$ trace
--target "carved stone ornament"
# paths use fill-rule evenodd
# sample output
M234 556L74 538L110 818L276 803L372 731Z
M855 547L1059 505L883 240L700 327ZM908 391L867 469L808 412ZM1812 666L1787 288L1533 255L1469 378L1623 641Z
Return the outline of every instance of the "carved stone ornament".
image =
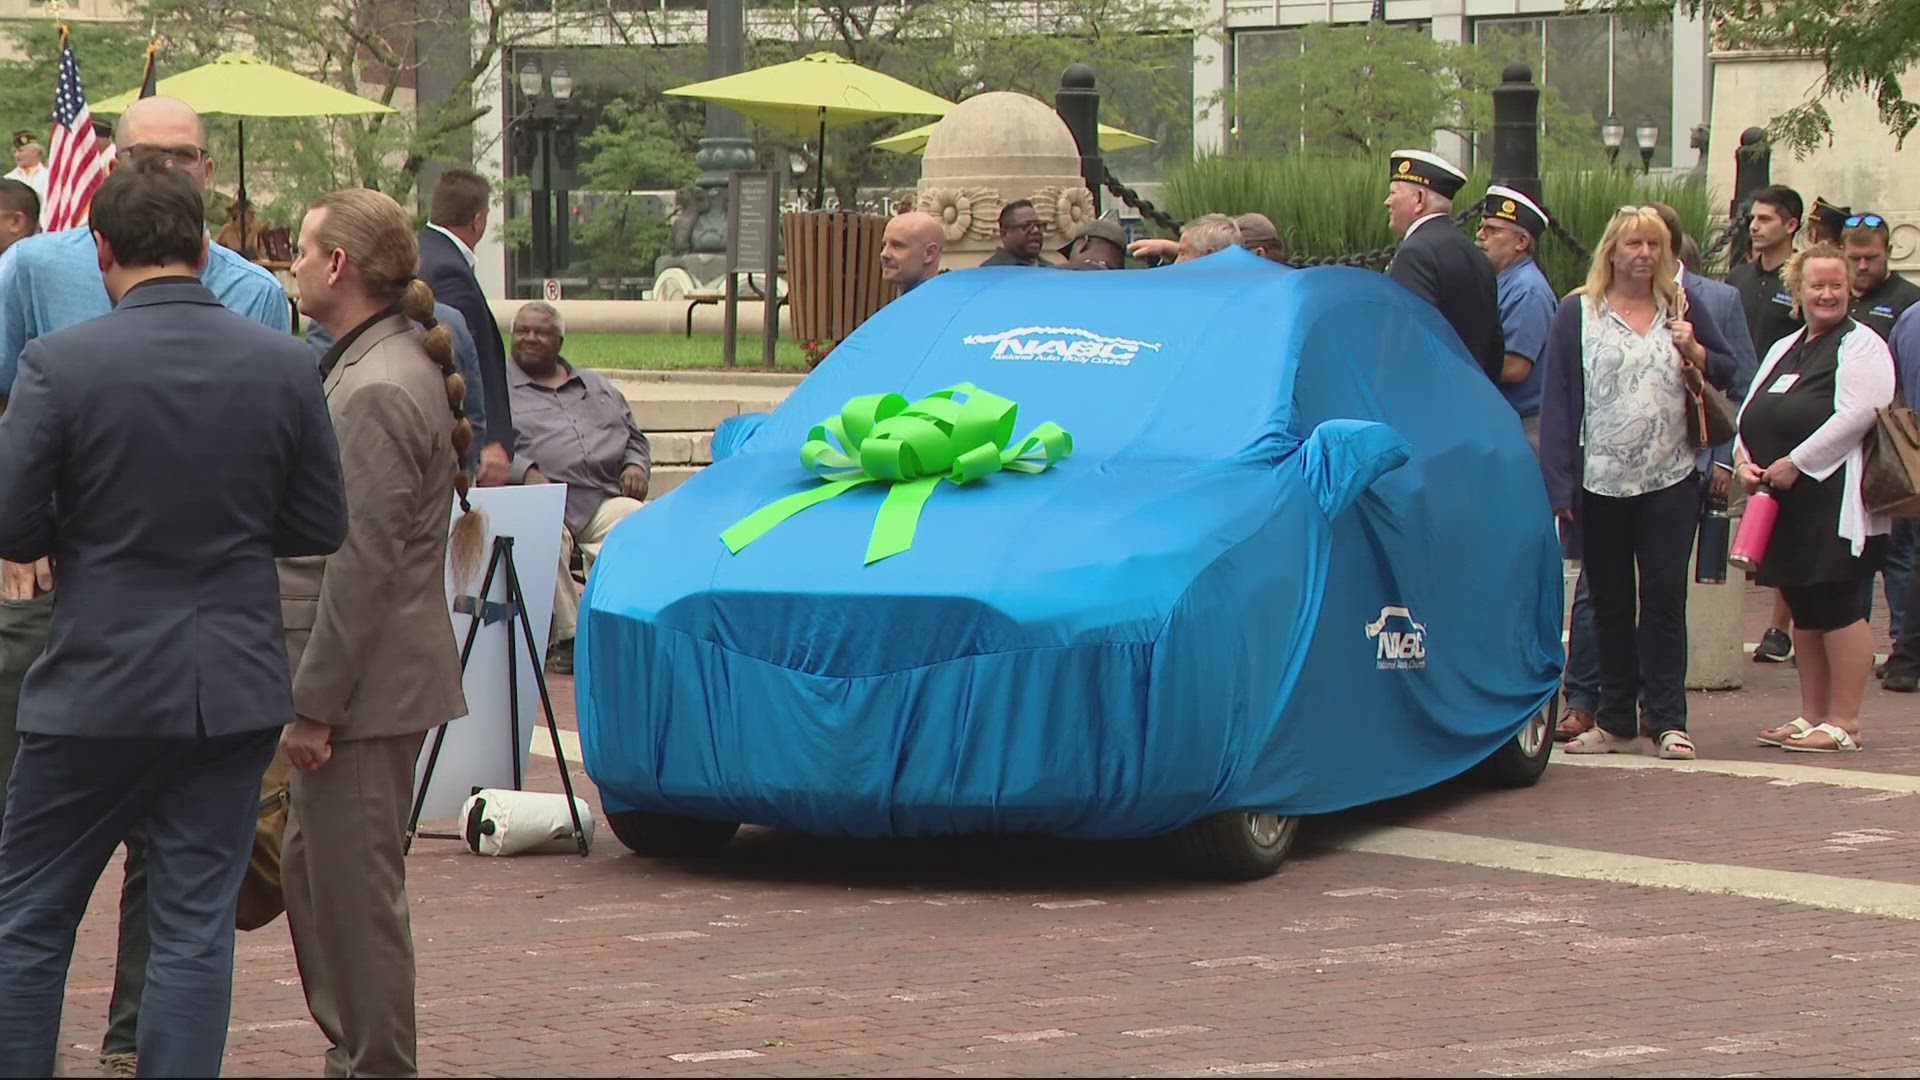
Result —
M1054 200L1053 228L1068 239L1076 239L1082 235L1096 216L1092 195L1084 185L1062 189Z
M928 187L918 192L916 208L940 219L945 229L945 239L950 245L967 239L986 240L997 238L997 219L1003 200L994 189L978 186L958 187L960 188Z

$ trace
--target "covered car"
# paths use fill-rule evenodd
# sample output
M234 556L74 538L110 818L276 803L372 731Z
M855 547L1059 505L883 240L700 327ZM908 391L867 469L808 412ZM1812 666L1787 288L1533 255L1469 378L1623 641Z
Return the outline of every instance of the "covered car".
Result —
M1244 878L1273 870L1299 818L1411 793L1476 768L1499 783L1530 784L1544 767L1561 665L1561 553L1537 464L1516 417L1435 311L1381 274L1350 268L1286 269L1234 249L1155 271L1072 274L1004 267L947 273L888 305L836 348L756 430L730 424L731 453L613 530L587 584L576 654L582 751L616 834L641 853L691 853L723 844L743 822L844 837L1027 833L1096 839L1181 835L1206 870ZM833 482L810 444L844 445L849 403L893 392L911 401L1001 400L1018 410L992 447L1046 465L1027 434L1056 432L1048 467L934 482L902 548L893 482L858 483L734 544L755 513ZM895 552L871 558L890 528Z

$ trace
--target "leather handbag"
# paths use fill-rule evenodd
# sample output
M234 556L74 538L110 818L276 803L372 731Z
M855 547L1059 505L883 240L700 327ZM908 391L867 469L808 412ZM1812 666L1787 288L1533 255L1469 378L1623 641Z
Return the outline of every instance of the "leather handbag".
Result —
M263 778L254 846L238 896L235 920L236 930L249 931L266 926L285 911L281 872L281 854L290 811L289 767L283 754L276 750L273 761Z
M1688 439L1695 449L1704 449L1720 445L1734 438L1737 432L1737 413L1724 394L1707 382L1699 370L1689 365L1684 368L1683 377L1687 400L1686 416Z
M1920 419L1911 408L1901 405L1876 409L1876 421L1866 437L1864 475L1862 479L1862 496L1869 512L1893 516L1920 516Z

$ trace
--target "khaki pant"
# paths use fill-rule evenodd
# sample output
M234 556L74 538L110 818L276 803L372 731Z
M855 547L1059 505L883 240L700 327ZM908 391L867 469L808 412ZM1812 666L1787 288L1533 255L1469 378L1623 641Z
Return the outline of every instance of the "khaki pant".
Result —
M577 536L563 528L559 570L556 582L550 644L571 640L576 632L579 605L587 574L598 557L602 546L610 530L627 516L642 506L639 501L625 497L612 497L601 504ZM572 569L573 554L577 549L582 557L582 569L577 577Z
M324 1070L328 1077L408 1077L418 1075L414 953L406 891L403 840L411 805L415 764L426 733L334 743L331 760L318 771L293 770L290 783L291 809L282 858L282 878L295 957L310 1012L330 1044Z

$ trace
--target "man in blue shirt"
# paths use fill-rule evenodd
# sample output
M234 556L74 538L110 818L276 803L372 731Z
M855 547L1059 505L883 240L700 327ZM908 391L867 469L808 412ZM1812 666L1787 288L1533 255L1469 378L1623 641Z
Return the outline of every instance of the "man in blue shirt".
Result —
M1482 219L1475 241L1492 263L1497 273L1497 300L1505 342L1505 354L1497 385L1521 419L1530 442L1538 449L1543 370L1540 364L1559 299L1532 256L1549 220L1544 210L1525 193L1496 183L1488 188L1482 207Z
M109 313L114 306L106 291L91 230L83 227L24 238L0 255L0 409L12 389L21 352L34 339ZM19 688L26 668L45 649L53 600L53 568L44 561L35 566L0 564L0 630L0 763L11 773ZM108 1033L102 1045L102 1061L111 1075L132 1075L139 1000L145 983L148 948L144 839L134 835L127 840L126 876L121 898L119 951ZM175 98L155 96L131 104L118 123L115 140L117 159L159 156L192 175L205 191L213 171L203 124L192 108ZM199 278L223 305L272 329L290 333L291 310L283 288L270 273L220 245L212 244Z

